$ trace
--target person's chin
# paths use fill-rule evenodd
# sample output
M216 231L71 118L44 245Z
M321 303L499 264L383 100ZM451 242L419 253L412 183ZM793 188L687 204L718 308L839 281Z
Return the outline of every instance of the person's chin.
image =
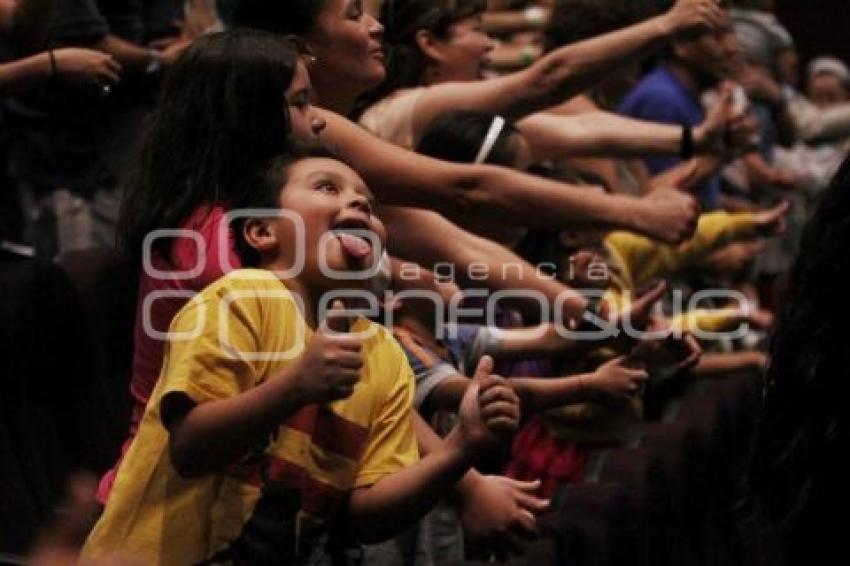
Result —
M385 81L387 75L386 68L383 61L373 60L370 65L370 71L368 75L367 81L370 85L370 89L375 88Z

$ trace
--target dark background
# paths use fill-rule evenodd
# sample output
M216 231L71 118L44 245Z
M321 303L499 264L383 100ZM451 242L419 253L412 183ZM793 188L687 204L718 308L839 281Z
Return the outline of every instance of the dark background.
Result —
M776 0L776 13L795 38L804 64L813 58L822 55L832 55L842 58L845 62L850 63L850 0Z

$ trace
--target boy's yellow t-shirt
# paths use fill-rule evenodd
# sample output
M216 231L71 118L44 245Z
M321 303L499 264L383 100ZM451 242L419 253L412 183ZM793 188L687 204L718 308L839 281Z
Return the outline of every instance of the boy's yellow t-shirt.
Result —
M297 357L312 335L286 286L269 271L240 269L202 291L177 314L171 326L161 377L152 395L137 436L122 463L107 506L84 547L84 557L120 554L149 564L194 564L210 560L217 563L240 562L237 557L258 551L279 561L293 553L304 554L335 512L340 511L350 490L367 486L418 461L418 450L411 423L414 383L412 371L403 352L385 328L360 318L351 332L364 332L364 367L352 397L326 406L306 406L280 427L268 441L228 469L199 479L184 479L174 470L169 453L169 435L161 421L160 405L164 395L180 391L198 404L234 397L273 377Z

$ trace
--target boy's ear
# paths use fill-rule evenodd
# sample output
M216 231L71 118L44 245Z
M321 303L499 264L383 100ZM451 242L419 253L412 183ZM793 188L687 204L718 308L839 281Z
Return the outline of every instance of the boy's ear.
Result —
M243 236L246 242L253 248L262 255L272 254L277 248L278 243L276 234L271 224L276 218L250 218L245 223L243 230Z
M445 56L441 48L441 41L433 35L430 31L424 30L419 30L416 34L415 39L418 47L425 55L428 58L434 62L441 63L445 60Z

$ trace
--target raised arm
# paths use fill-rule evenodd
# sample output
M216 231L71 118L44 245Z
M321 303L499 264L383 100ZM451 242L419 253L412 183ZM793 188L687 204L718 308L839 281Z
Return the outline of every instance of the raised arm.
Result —
M63 48L30 56L26 58L6 63L0 64L0 93L8 94L21 91L41 85L54 78L82 85L94 85L115 83L120 80L121 67L110 55L87 49L71 48Z
M447 263L454 266L462 283L468 287L483 288L496 292L513 290L526 291L521 297L513 297L504 301L532 317L540 317L540 304L529 296L533 293L546 299L546 305L551 309L561 300L563 304L563 315L565 321L579 321L587 306L586 299L559 281L541 274L536 268L513 252L498 244L465 231L436 213L419 209L400 208L391 210L384 215L391 233L396 234L391 240L390 252L398 258L411 261L433 270L437 263Z
M594 102L585 97L577 97L544 113L534 114L522 120L517 124L530 144L534 157L541 160L562 158L568 156L643 157L649 155L681 155L685 131L681 126L639 120L600 110ZM693 150L698 153L722 156L739 144L744 135L750 134L744 118L735 116L733 109L733 91L729 85L723 85L717 100L701 125L694 127L692 132Z
M696 204L692 197L668 190L657 191L642 199L609 195L583 187L578 187L552 181L500 167L449 163L422 156L381 140L338 114L324 110L319 112L328 124L322 138L335 146L365 179L381 203L434 209L456 218L473 218L486 222L496 222L533 228L561 229L567 226L577 229L625 229L665 241L678 242L689 236L693 229L696 216Z
M515 431L519 420L519 400L503 380L491 377L493 360L485 357L480 363L458 410L459 422L443 443L416 464L386 476L371 486L355 489L351 494L349 510L352 517L352 525L361 541L368 543L386 540L424 515L463 478L481 453L496 444L501 434Z
M628 368L625 358L618 358L607 362L591 373L561 377L542 378L538 377L515 377L508 380L521 402L524 414L528 415L567 405L588 402L613 402L622 401L638 391L640 384L646 381L648 376L645 370ZM470 385L470 380L459 374L457 376L444 380L432 392L429 404L435 410L455 411Z
M571 116L565 116L547 113L538 113L521 120L517 125L529 142L534 159L541 160L580 156L599 156L623 158L650 155L665 155L680 154L684 131L681 127L632 119L602 111ZM697 149L703 149L705 136L703 128L699 127L693 132Z
M514 120L545 109L588 89L613 72L625 66L642 60L649 54L679 34L706 26L714 28L722 25L723 13L717 0L678 0L672 9L664 14L624 29L554 50L524 70L489 81L439 84L426 89L418 101L414 127L418 132L438 115L454 110L468 109L503 115Z

